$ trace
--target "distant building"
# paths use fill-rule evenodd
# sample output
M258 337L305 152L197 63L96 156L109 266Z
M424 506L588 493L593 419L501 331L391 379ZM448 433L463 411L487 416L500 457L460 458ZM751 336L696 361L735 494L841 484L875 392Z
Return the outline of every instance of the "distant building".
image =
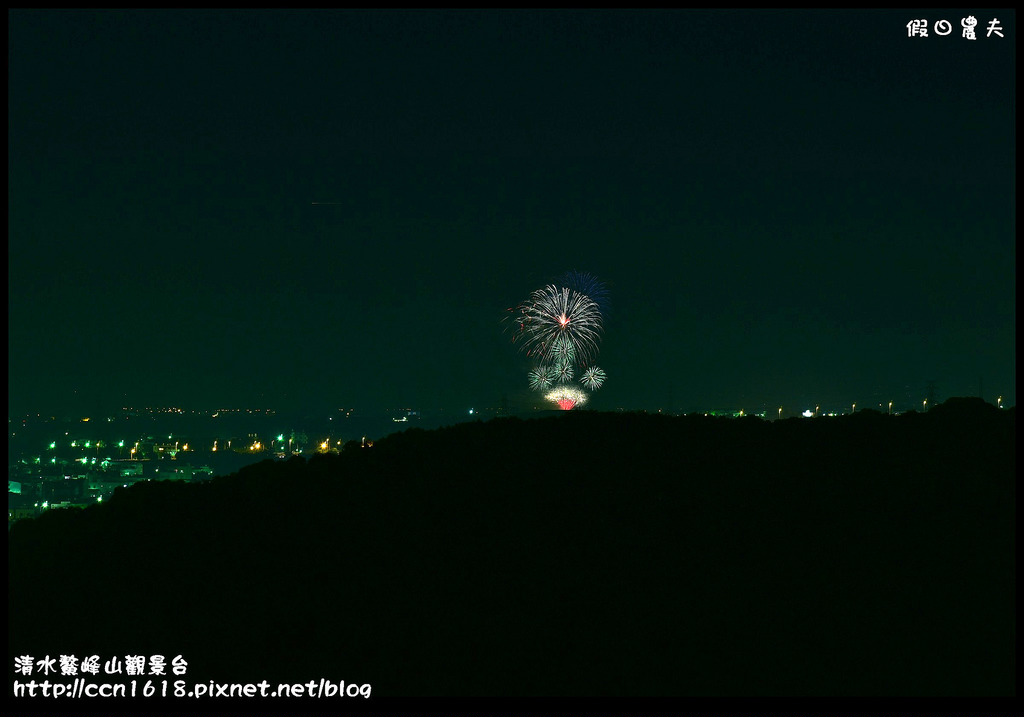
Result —
M111 467L116 471L119 476L123 477L142 476L144 471L145 461L131 460L119 460L111 462Z
M14 508L9 508L9 523L22 519L34 517L38 514L38 508L31 506L22 506Z
M190 480L194 477L194 472L191 466L187 464L179 465L169 465L165 464L156 468L152 477L161 480Z
M78 502L86 495L89 484L89 480L82 478L72 478L69 476L63 481L52 481L47 484L46 490L43 495L46 500L51 504L67 502Z

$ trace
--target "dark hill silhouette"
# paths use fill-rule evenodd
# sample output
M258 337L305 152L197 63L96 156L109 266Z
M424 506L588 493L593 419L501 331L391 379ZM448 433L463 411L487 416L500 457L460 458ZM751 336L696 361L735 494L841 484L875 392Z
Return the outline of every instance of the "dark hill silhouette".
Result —
M306 681L320 678L373 683L376 695L1005 695L1015 692L1014 409L989 411L952 400L926 414L870 415L775 421L581 412L535 420L510 418L395 434L364 450L351 443L341 455L261 463L206 483L150 482L120 490L103 506L55 512L14 525L9 534L9 654L185 655L193 681Z
M936 406L931 410L935 415L948 416L952 418L975 418L990 417L1001 411L994 405L989 403L978 397L953 397Z

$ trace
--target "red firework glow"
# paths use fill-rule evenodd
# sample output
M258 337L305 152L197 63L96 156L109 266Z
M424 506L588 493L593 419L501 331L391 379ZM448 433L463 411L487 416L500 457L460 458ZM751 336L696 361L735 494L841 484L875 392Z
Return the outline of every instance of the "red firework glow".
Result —
M553 402L562 410L571 410L585 404L588 396L582 391L572 386L560 385L546 394L545 398Z

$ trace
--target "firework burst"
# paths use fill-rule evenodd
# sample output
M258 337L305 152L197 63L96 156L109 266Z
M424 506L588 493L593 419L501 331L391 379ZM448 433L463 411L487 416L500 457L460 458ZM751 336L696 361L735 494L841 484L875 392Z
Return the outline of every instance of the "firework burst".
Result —
M534 292L528 301L519 307L519 333L512 339L521 341L522 349L543 363L554 360L554 353L561 342L570 344L574 355L585 363L597 354L603 323L598 305L587 296L571 289L549 285Z
M597 355L603 328L603 308L607 300L607 292L603 284L591 275L577 272L568 272L563 278L562 285L551 284L533 292L527 301L514 308L509 308L506 320L513 331L512 342L533 359L534 367L528 374L530 389L545 393L544 398L555 403L563 410L571 410L586 403L588 395L580 386L589 391L599 389L606 380L605 372L592 364ZM578 386L570 384L581 371Z
M606 379L606 372L595 366L586 369L582 375L580 381L587 389L592 391L601 387Z
M558 383L567 383L571 381L574 375L572 364L566 361L561 361L553 365L553 374Z
M586 296L596 303L602 315L606 313L608 308L608 292L603 282L587 272L569 271L562 276L562 284L577 292Z
M564 336L560 336L555 342L551 350L552 359L557 363L571 363L575 361L575 349L573 343Z
M550 366L540 366L535 369L530 371L528 375L531 390L539 391L540 390L545 390L551 387L554 381L554 377Z

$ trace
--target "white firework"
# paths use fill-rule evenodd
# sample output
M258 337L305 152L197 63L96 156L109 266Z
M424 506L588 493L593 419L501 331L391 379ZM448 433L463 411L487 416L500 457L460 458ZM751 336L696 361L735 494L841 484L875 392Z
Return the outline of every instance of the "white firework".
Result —
M583 386L592 391L601 387L606 379L606 373L600 368L595 366L586 369L583 373L580 380Z
M519 307L519 318L520 332L513 340L522 340L522 348L542 362L552 361L557 347L560 339L571 344L575 357L584 362L589 362L597 353L603 325L600 309L594 301L585 295L570 289L549 285L534 292L528 301Z

